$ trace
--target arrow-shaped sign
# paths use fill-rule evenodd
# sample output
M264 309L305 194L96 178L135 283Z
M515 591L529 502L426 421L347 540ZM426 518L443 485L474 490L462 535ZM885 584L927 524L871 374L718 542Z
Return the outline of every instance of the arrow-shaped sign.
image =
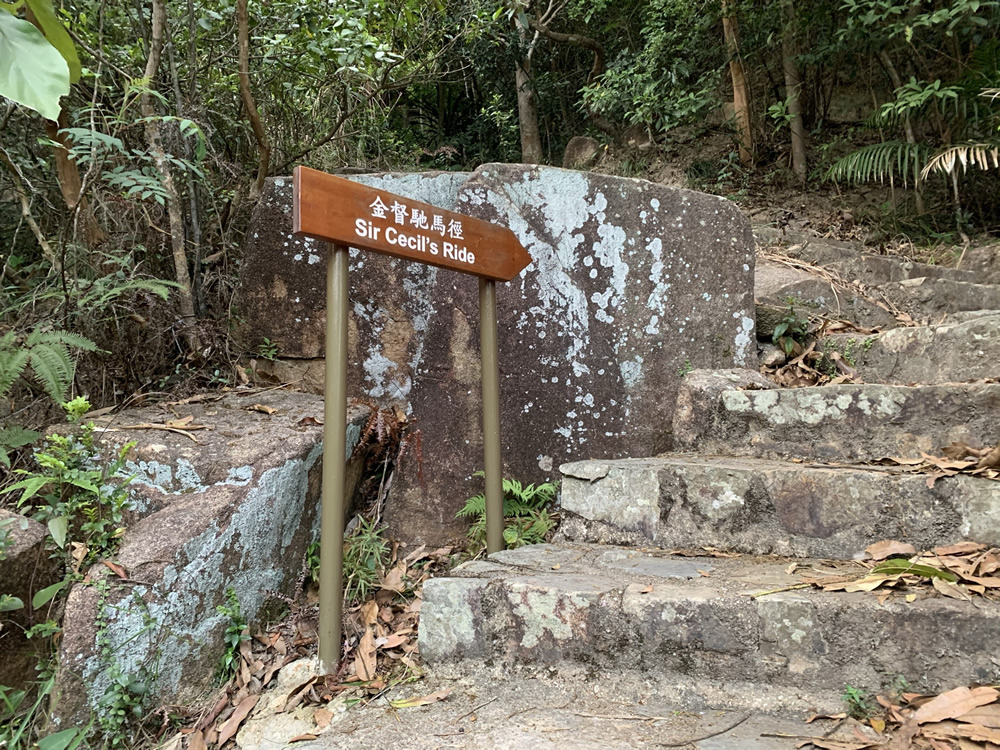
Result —
M364 249L499 281L509 281L531 262L531 258L510 230L484 221L360 184L337 176L300 166L295 168L293 184L293 231L297 234L342 245Z

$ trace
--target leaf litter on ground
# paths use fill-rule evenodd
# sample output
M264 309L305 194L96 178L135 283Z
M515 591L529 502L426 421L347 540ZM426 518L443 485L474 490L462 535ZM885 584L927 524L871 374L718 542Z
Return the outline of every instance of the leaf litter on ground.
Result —
M781 735L788 739L799 740L797 748L818 748L822 750L954 750L1000 750L1000 691L994 686L961 686L936 695L905 692L891 696L879 695L876 699L882 710L860 720L843 714L810 717L805 723L814 725L823 736ZM824 732L822 726L832 722Z
M839 566L835 563L827 563L830 567L821 569L813 567L800 570L799 575L802 582L824 591L871 592L879 590L885 595L897 592L904 594L908 602L914 601L918 592L922 596L930 595L934 592L950 598L972 602L975 597L1000 600L1000 549L970 541L935 547L929 551L919 552L910 544L893 540L886 540L870 545L865 551L867 560L850 562Z
M886 457L880 463L901 467L903 471L928 474L928 486L932 487L937 479L961 474L975 476L993 480L1000 480L1000 441L995 445L980 448L976 448L964 442L953 442L941 449L942 456L936 456L921 452L921 458Z
M427 549L423 546L402 557L400 547L393 545L390 561L377 589L369 599L344 611L344 649L338 669L334 673L310 677L292 688L279 712L288 713L302 706L316 707L312 714L316 727L312 733L284 739L289 743L321 735L330 727L334 714L328 707L336 698L344 698L348 705L363 705L384 694L388 689L421 679L422 673L417 646L417 626L422 602L421 587L433 571L449 567L452 548ZM239 666L234 677L217 691L215 699L198 714L189 716L187 726L179 732L178 750L211 750L232 744L236 735L248 719L261 710L267 701L257 703L284 666L315 655L317 644L317 598L314 586L300 601L288 601L292 612L274 629L252 634L239 648ZM392 710L403 710L447 699L448 691L388 701Z

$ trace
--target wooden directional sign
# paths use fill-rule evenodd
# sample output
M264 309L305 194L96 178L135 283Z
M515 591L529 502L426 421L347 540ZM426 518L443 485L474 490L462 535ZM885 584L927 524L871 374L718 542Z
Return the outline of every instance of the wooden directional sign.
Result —
M372 251L500 281L509 281L531 262L531 258L509 229L403 197L309 168L299 166L295 168L293 184L293 230L296 234Z
M510 281L532 260L509 229L304 167L295 168L293 184L293 227L295 234L331 242L327 270L326 360L324 426L324 451L336 460L324 461L323 474L320 576L319 656L324 672L335 671L341 651L343 524L345 496L345 462L336 459L346 453L345 433L348 336L348 247L352 246L478 276L480 296L480 348L482 360L483 429L487 552L503 550L503 506L496 298L496 281Z

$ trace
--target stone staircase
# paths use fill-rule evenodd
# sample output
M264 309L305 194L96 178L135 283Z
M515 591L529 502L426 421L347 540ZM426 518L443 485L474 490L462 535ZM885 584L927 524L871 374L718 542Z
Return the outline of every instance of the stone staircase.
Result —
M663 696L687 707L781 712L839 710L845 685L878 692L903 677L912 690L929 691L1000 680L1000 603L980 598L972 603L921 592L911 601L901 596L823 591L802 582L801 570L849 566L871 543L890 538L910 543L920 550L968 539L1000 547L1000 482L969 475L930 478L899 465L957 441L984 448L1000 441L1000 382L1000 335L1000 279L863 252L849 244L770 235L787 246L757 264L758 318L794 301L875 332L831 335L820 346L839 351L858 373L854 383L783 390L754 371L693 371L684 378L672 427L673 452L654 458L579 461L562 466L561 527L553 544L502 552L466 564L425 584L420 639L422 657L437 673L461 675L488 669L500 681L511 674L566 675L590 683L642 684L645 696Z

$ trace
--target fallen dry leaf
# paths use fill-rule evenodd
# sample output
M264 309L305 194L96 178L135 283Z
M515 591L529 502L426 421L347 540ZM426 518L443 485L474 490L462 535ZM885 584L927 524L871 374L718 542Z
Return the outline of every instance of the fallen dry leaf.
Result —
M984 455L982 456L977 465L977 469L1000 469L1000 442L994 448Z
M983 449L974 448L963 442L956 441L942 448L942 453L948 458L956 460L960 460L968 458L980 458L984 453Z
M391 707L399 709L429 705L446 699L452 691L450 687L422 697L415 697L406 699L390 700Z
M102 564L108 568L119 578L123 580L128 580L128 575L124 567L119 564L106 560L102 560Z
M932 578L932 586L941 594L950 598L965 601L972 601L972 597L964 587L960 584L945 581L938 578Z
M868 546L865 550L870 559L878 561L894 556L899 556L910 557L917 554L917 550L913 545L893 540L884 540Z
M912 718L918 725L952 719L967 713L975 708L995 702L1000 695L996 689L985 687L974 688L958 687L936 697L918 709Z
M256 403L248 408L248 410L263 413L268 415L272 415L277 412L277 409L260 403Z
M992 704L983 705L957 717L956 720L960 722L972 723L996 729L1000 729L1000 703L990 703Z
M322 730L326 729L330 724L334 716L333 712L327 709L320 708L316 710L313 717L316 724L319 729Z
M297 423L298 426L306 426L317 425L321 426L324 424L322 420L312 416L306 416L299 420Z
M401 564L391 569L384 577L381 583L381 589L397 593L402 593L406 590L406 586L404 582L405 565Z
M367 681L374 679L376 666L376 652L375 639L371 628L367 627L363 635L356 648L356 655L353 667L353 670L360 680Z
M309 741L317 739L317 735L309 733L305 733L296 736L288 740L286 744L292 744L298 742L305 741Z
M935 555L942 556L962 555L985 550L987 545L969 541L964 541L955 544L935 547L932 551Z
M234 712L226 722L220 727L217 743L220 746L224 745L228 740L235 736L242 723L256 705L260 697L259 695L250 695L243 699L236 708Z

